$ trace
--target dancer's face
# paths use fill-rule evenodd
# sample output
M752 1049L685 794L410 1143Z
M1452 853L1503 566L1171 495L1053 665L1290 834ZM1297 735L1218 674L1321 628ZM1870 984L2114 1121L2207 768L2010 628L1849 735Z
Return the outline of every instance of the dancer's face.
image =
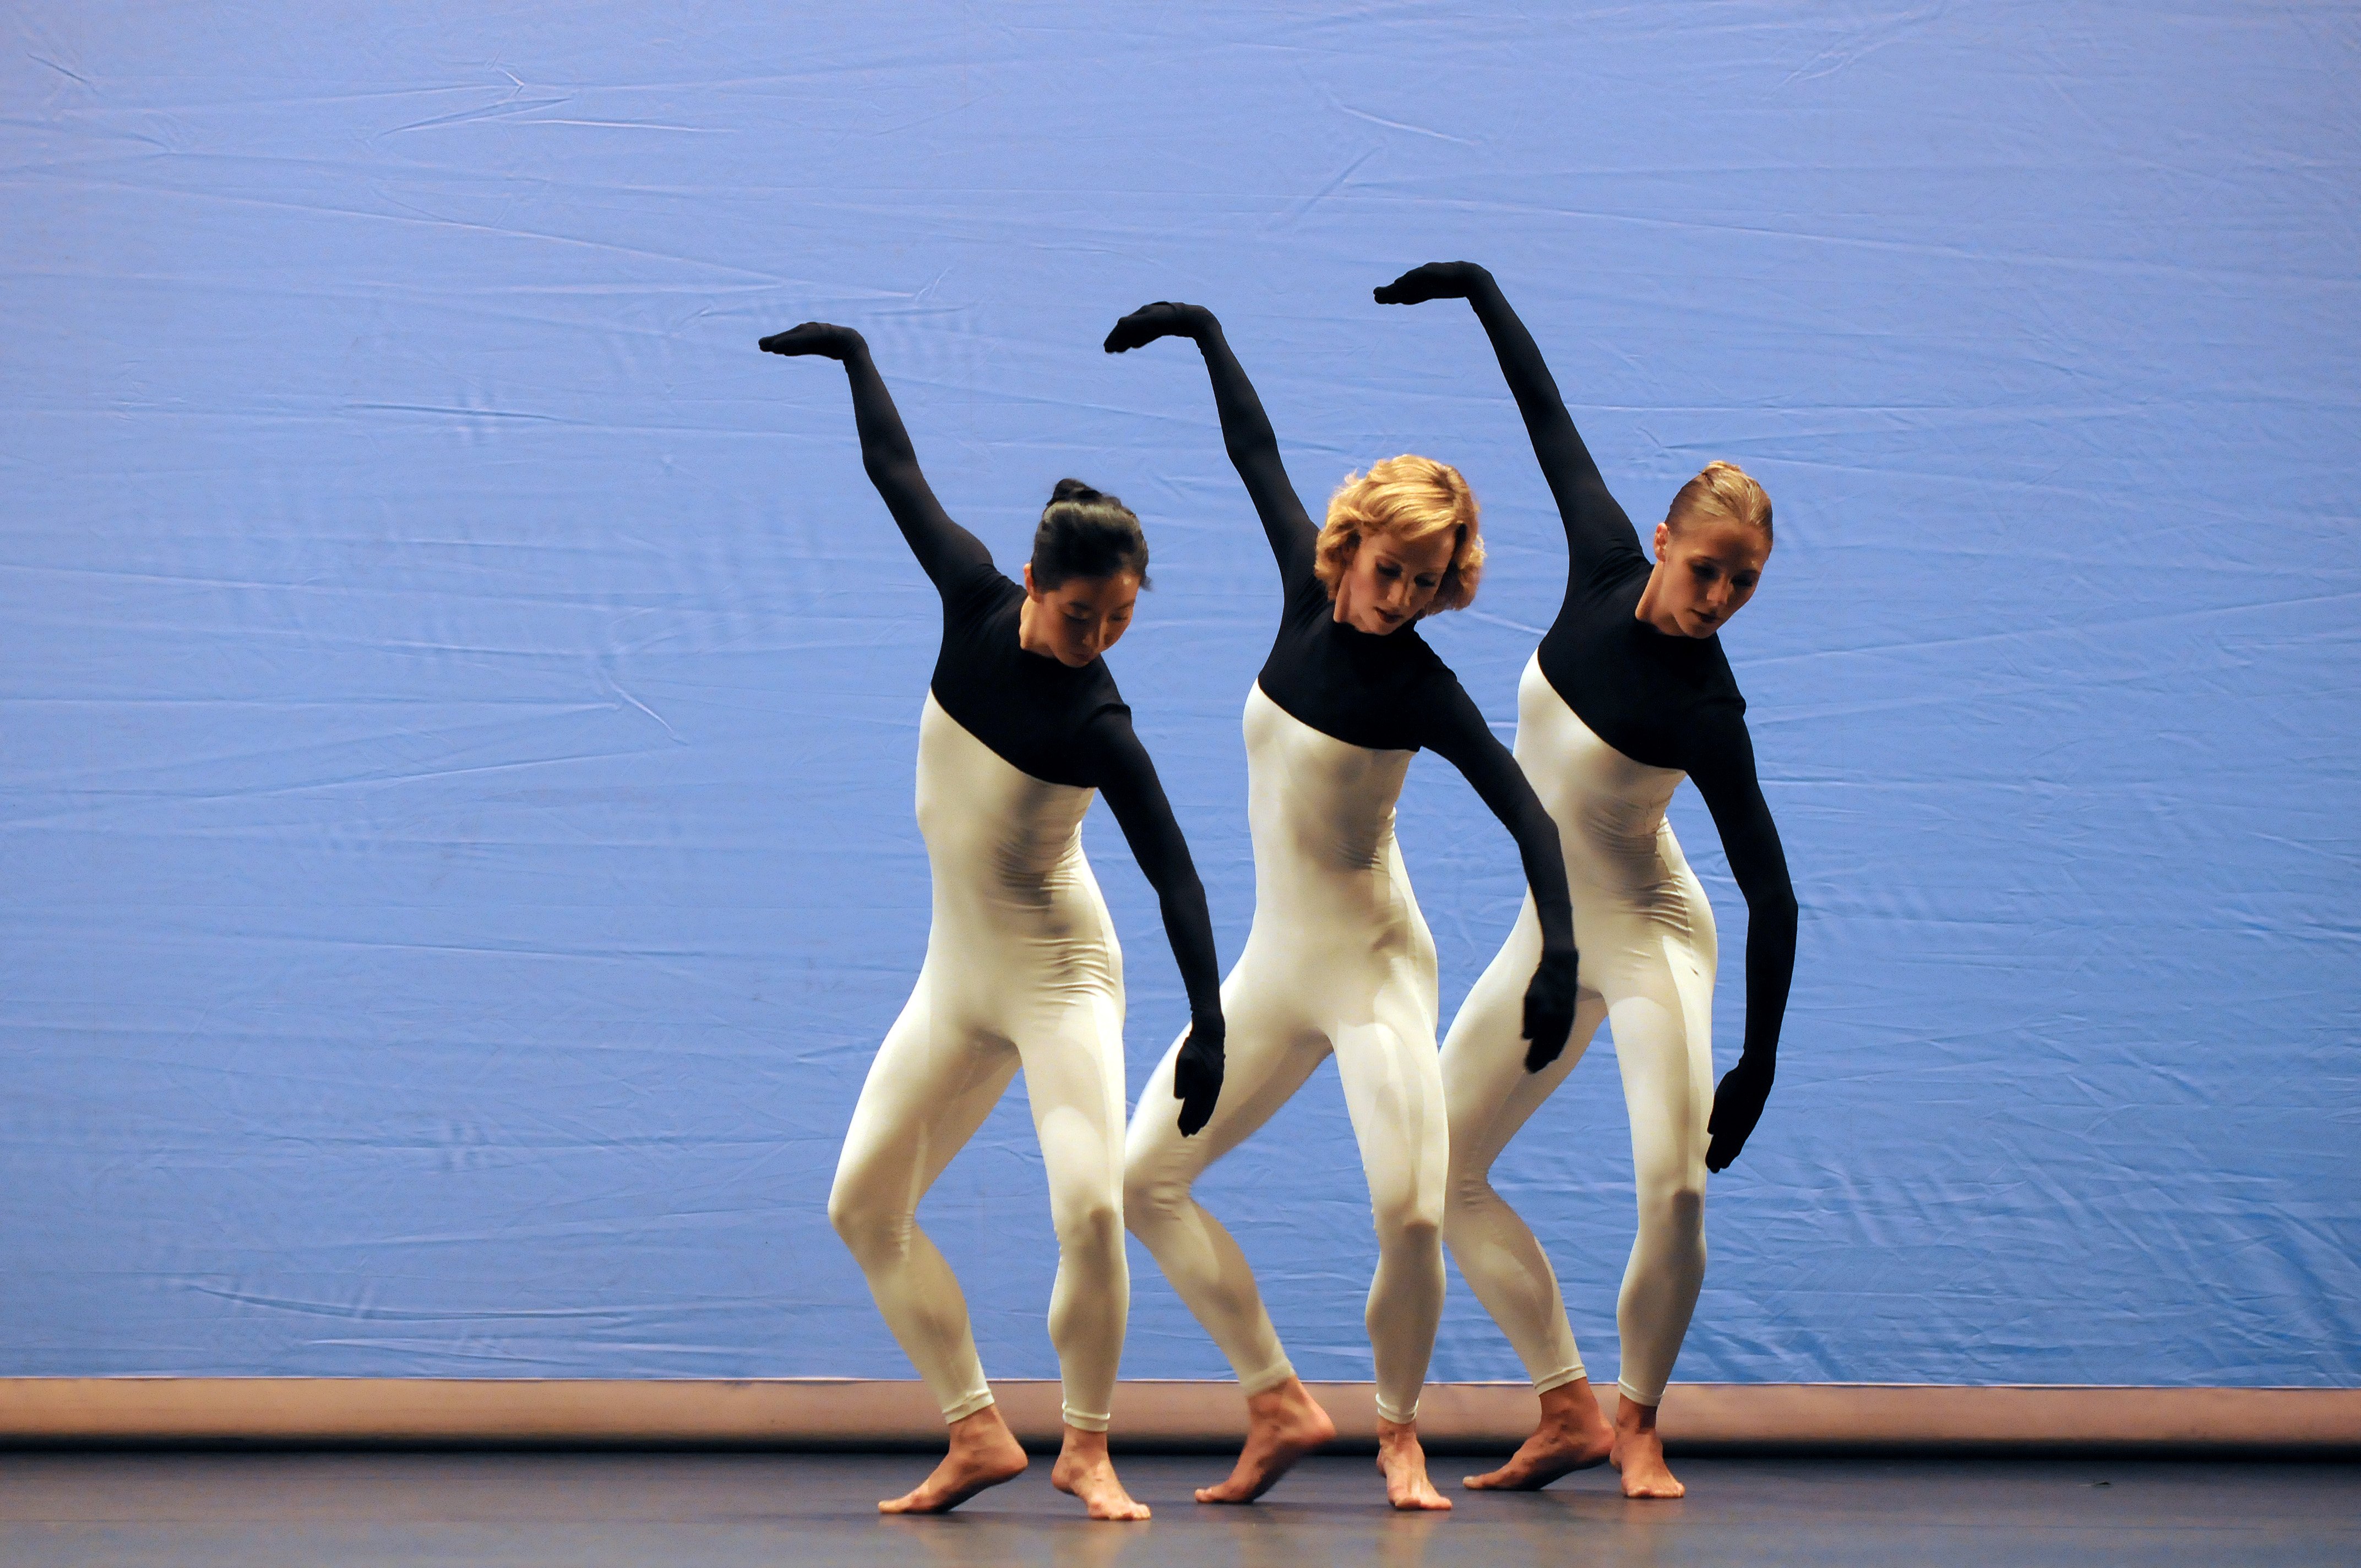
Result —
M1771 544L1759 529L1724 517L1695 518L1677 526L1659 523L1653 544L1658 565L1648 620L1663 632L1699 639L1713 635L1751 599L1771 552Z
M1037 589L1028 563L1024 573L1027 600L1020 619L1020 644L1026 651L1053 658L1072 668L1085 666L1118 641L1132 621L1141 581L1137 574L1120 573L1099 578L1070 578L1050 590Z
M1334 619L1371 635L1386 635L1412 623L1433 599L1451 564L1455 543L1453 534L1444 532L1413 542L1372 532L1363 532L1352 558L1335 584Z

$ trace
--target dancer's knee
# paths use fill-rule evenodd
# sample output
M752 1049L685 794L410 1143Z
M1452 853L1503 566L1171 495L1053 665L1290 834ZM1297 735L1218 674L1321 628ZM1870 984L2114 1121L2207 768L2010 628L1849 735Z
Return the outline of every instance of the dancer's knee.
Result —
M1701 1245L1703 1236L1704 1181L1684 1179L1651 1184L1642 1206L1641 1225L1661 1241L1676 1245Z
M1154 1172L1142 1163L1126 1167L1122 1201L1122 1220L1125 1226L1144 1239L1172 1222L1191 1203L1191 1184L1186 1179Z
M1450 1165L1446 1183L1446 1201L1444 1211L1444 1224L1448 1227L1459 1223L1466 1217L1488 1212L1500 1201L1489 1179L1489 1169L1472 1161L1463 1163L1455 1159Z
M1073 1201L1062 1205L1056 1218L1056 1232L1061 1256L1077 1261L1121 1255L1123 1247L1124 1212L1112 1194Z
M1446 1159L1428 1164L1422 1161L1405 1171L1398 1167L1390 1173L1372 1169L1372 1215L1382 1245L1389 1235L1409 1243L1439 1239L1455 1174Z
M831 1227L863 1267L874 1261L887 1261L906 1251L916 1214L905 1206L877 1201L862 1194L858 1184L840 1179L831 1190L827 1209Z
M1377 1215L1377 1230L1381 1255L1417 1256L1431 1253L1440 1257L1443 1234L1443 1205L1439 1203L1404 1203L1379 1210Z
M1502 1227L1504 1214L1508 1223L1514 1224L1514 1214L1488 1181L1488 1172L1454 1172L1443 1222L1444 1241L1455 1255L1487 1246Z

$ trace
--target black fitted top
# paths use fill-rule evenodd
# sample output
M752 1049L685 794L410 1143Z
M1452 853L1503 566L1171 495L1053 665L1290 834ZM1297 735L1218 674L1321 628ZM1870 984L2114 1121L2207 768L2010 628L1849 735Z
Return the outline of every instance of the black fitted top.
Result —
M1697 640L1661 632L1635 614L1653 565L1575 427L1535 342L1487 275L1469 293L1518 403L1563 521L1570 556L1566 597L1538 652L1549 684L1595 734L1635 762L1686 773L1708 807L1750 916L1746 959L1745 1050L1775 1052L1794 968L1798 911L1781 840L1760 786L1741 696L1717 635Z
M1219 1015L1219 972L1203 887L1154 767L1103 658L1077 669L1020 647L1018 623L1025 590L996 569L983 543L947 516L925 478L897 411L864 346L856 344L844 361L851 387L865 469L942 599L944 630L930 688L944 711L1012 767L1049 783L1096 789L1106 800L1159 902L1193 1015Z
M1130 733L1130 714L1103 658L1077 669L1020 647L1019 617L1026 597L1022 587L997 570L985 548L963 529L944 520L950 537L939 559L926 563L943 600L943 632L929 687L943 710L1017 770L1052 784L1102 788L1110 747Z
M1512 835L1534 898L1545 951L1574 952L1576 941L1558 832L1512 755L1494 734L1451 670L1411 625L1383 636L1366 633L1335 619L1333 598L1313 572L1318 533L1284 469L1274 433L1257 394L1209 312L1201 313L1194 333L1209 368L1226 448L1257 509L1280 572L1284 599L1280 626L1257 681L1267 696L1291 717L1334 739L1370 750L1432 750L1453 763Z

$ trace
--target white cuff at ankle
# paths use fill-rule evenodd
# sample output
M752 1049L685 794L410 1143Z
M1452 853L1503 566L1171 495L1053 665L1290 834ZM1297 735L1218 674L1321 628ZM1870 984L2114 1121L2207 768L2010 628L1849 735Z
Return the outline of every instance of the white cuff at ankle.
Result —
M994 1396L986 1388L971 1394L943 1408L943 1415L947 1425L954 1423L995 1404Z
M1243 1395L1249 1397L1275 1388L1298 1376L1288 1358L1282 1357L1274 1365L1249 1377L1241 1376L1240 1387Z
M1544 1378L1537 1379L1533 1386L1537 1396L1587 1378L1587 1370L1578 1360L1569 1368L1554 1373Z

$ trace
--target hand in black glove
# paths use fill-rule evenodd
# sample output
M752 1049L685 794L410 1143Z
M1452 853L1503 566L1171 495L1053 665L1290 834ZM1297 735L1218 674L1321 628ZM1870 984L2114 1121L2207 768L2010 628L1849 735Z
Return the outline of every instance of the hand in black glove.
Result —
M1536 1072L1553 1063L1564 1051L1573 1025L1577 987L1578 956L1574 952L1544 952L1522 1001L1522 1036L1529 1042L1525 1063L1528 1072Z
M1173 1092L1181 1104L1177 1124L1183 1136L1193 1136L1208 1124L1213 1113L1224 1073L1225 1019L1218 1013L1194 1017L1175 1062Z
M1183 336L1194 338L1211 318L1202 306L1158 301L1122 317L1107 335L1103 345L1107 354L1121 354L1167 336Z
M1763 1113L1775 1074L1775 1060L1767 1054L1745 1053L1719 1082L1708 1123L1710 1140L1706 1160L1709 1171L1719 1173L1734 1162Z
M1478 280L1485 276L1484 269L1471 262L1429 262L1404 273L1391 283L1373 290L1373 297L1378 304L1413 304L1438 299L1466 299Z
M762 351L789 356L816 356L840 361L863 340L855 330L826 323L807 322L760 339L758 345Z

